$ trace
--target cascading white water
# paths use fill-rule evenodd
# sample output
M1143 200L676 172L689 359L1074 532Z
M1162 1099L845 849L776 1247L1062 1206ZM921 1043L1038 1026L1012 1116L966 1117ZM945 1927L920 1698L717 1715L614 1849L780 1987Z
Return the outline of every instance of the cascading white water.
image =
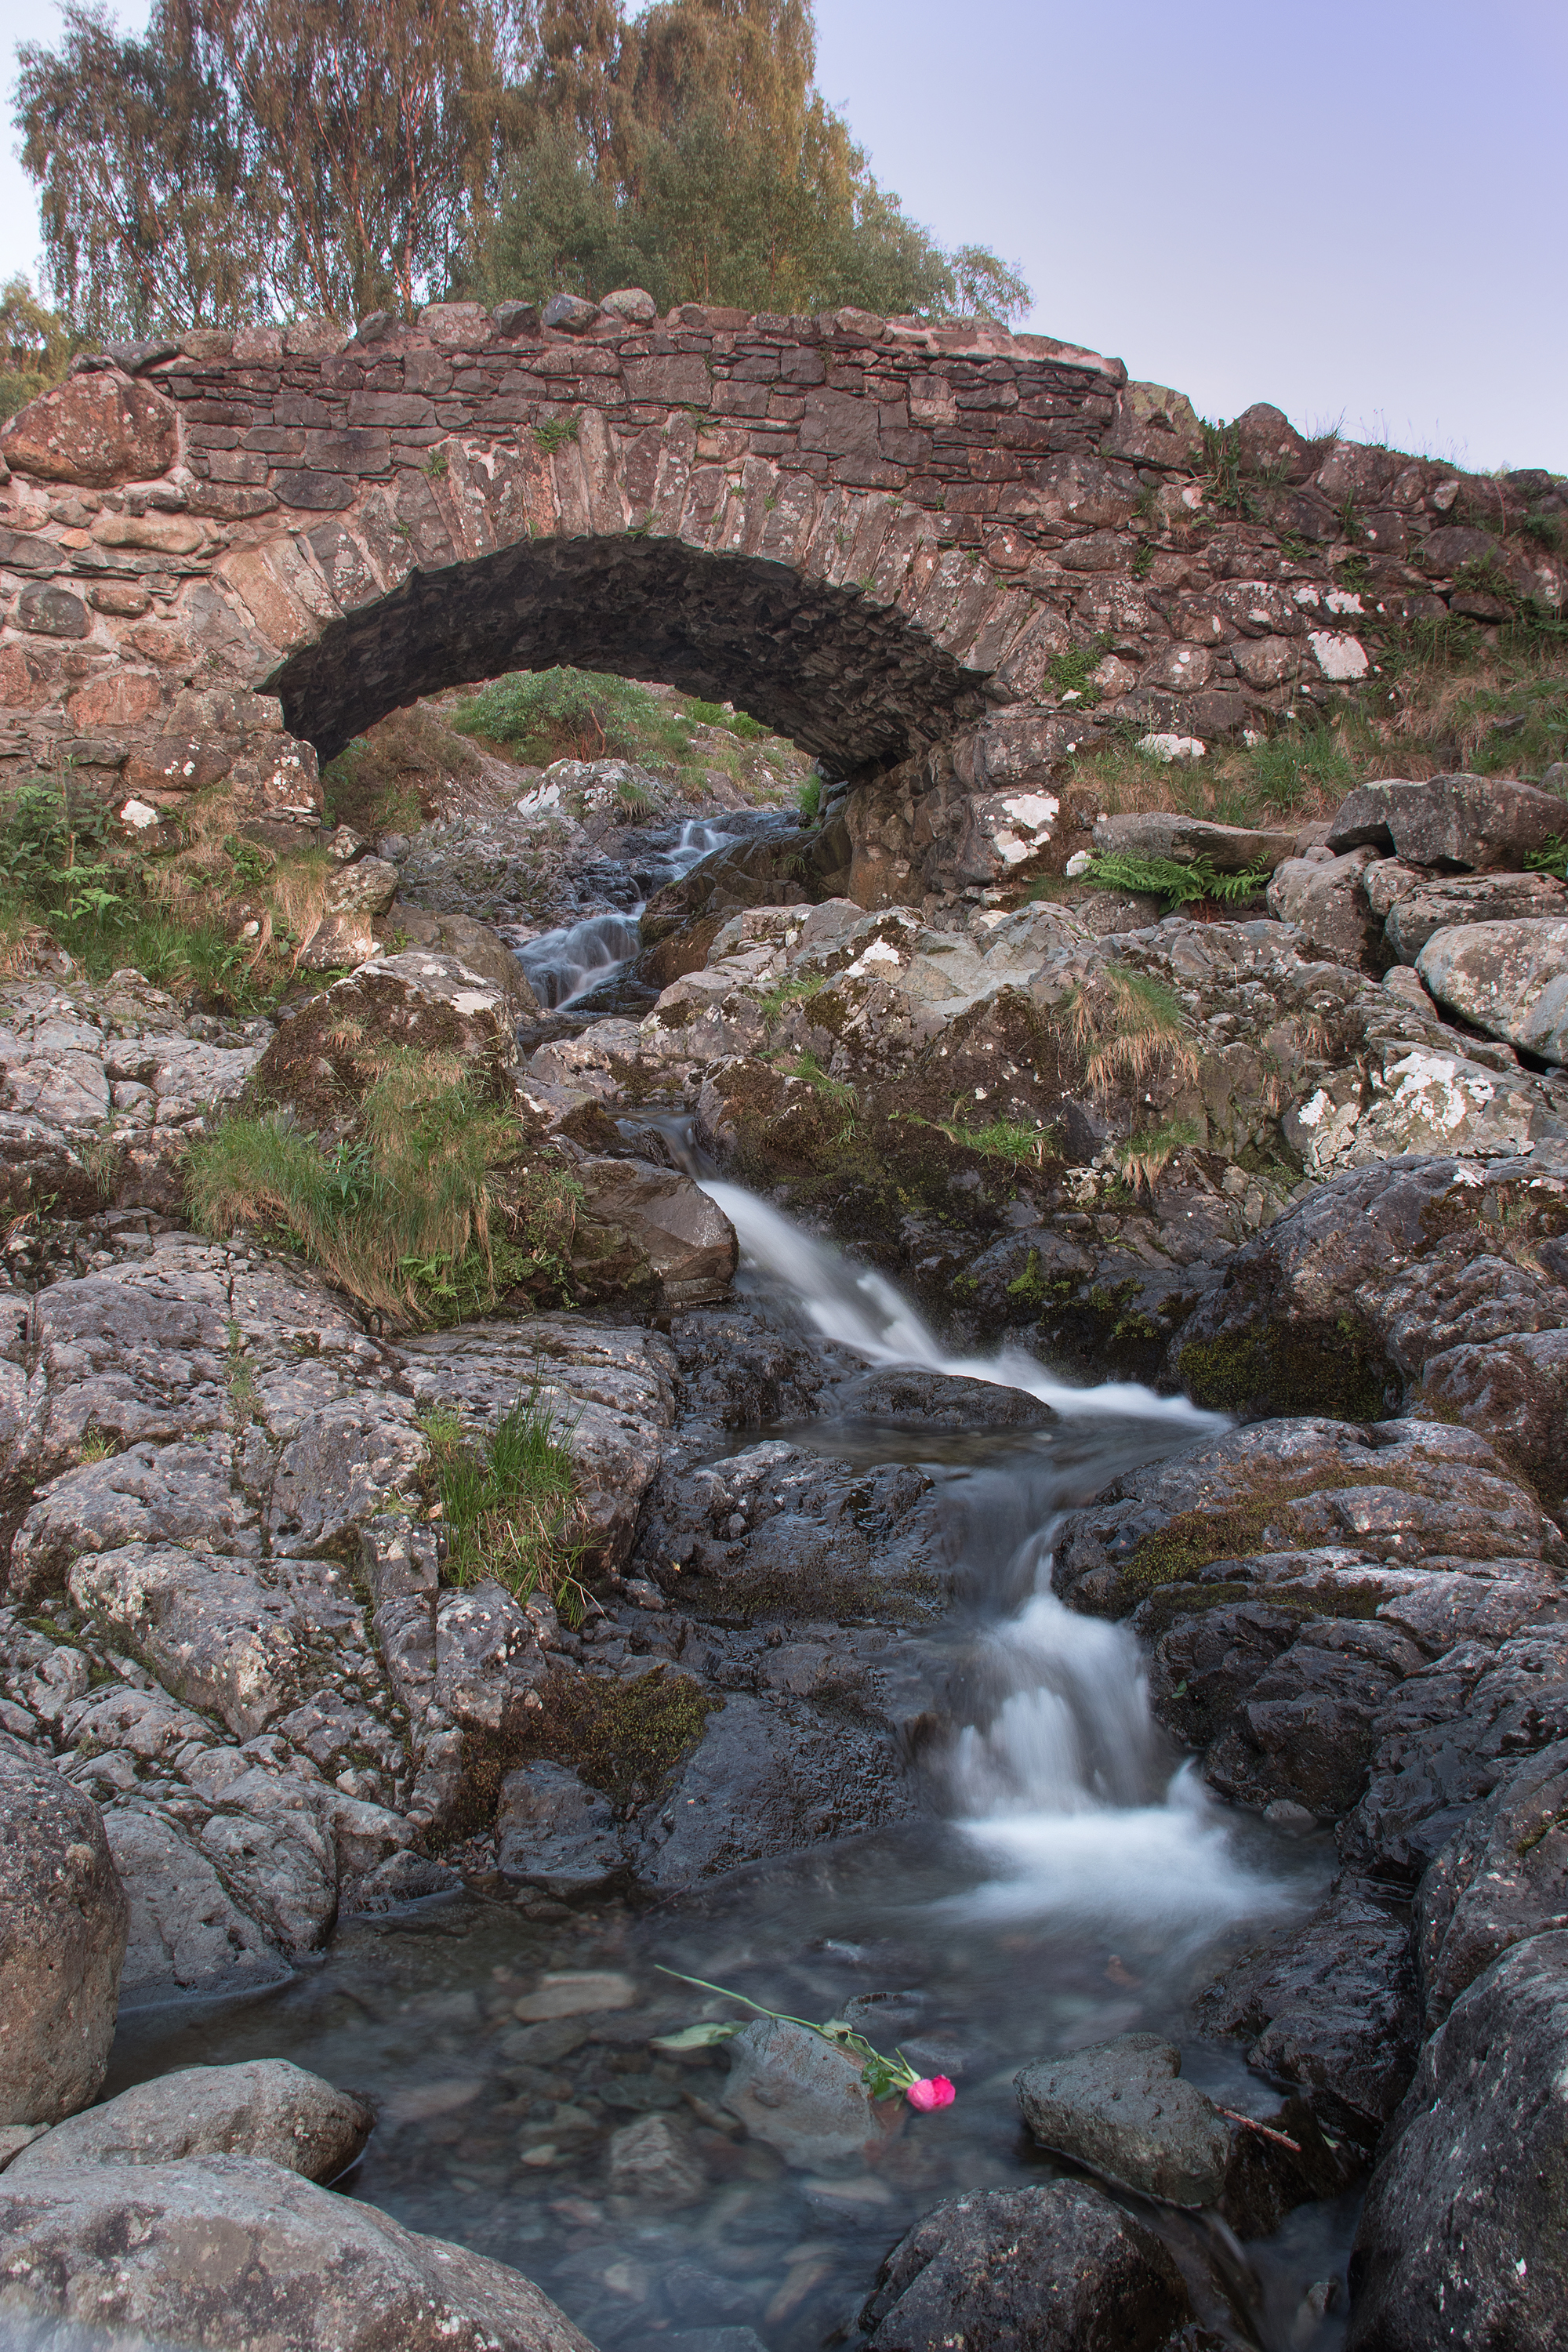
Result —
M1016 1349L983 1357L957 1358L948 1355L913 1305L877 1271L854 1265L836 1250L806 1234L785 1215L742 1188L704 1178L699 1180L735 1228L744 1260L780 1284L824 1336L883 1364L903 1364L1022 1390L1067 1416L1111 1415L1163 1421L1194 1433L1225 1427L1224 1419L1193 1406L1184 1397L1161 1397L1135 1382L1108 1382L1084 1390L1054 1378L1034 1360Z
M616 975L638 954L640 944L639 919L647 901L639 901L626 911L604 913L541 935L518 950L518 959L540 1003L550 1010L564 1010ZM683 822L676 843L658 856L654 877L664 880L681 879L703 858L737 837L714 825L689 819Z
M949 1767L950 1796L963 1829L995 1874L955 1902L970 1916L1042 1916L1198 1936L1232 1918L1267 1916L1289 1899L1236 1856L1230 1827L1189 1765L1172 1773L1151 1714L1140 1646L1126 1629L1068 1611L1049 1589L1050 1527L1030 1538L1018 1562L1031 1597L984 1638L976 1678L990 1696L988 1719L961 1731ZM966 1359L949 1356L913 1306L884 1276L852 1263L742 1187L700 1179L736 1229L744 1262L779 1285L823 1335L879 1363L907 1365L1022 1389L1068 1419L1112 1417L1166 1423L1178 1439L1224 1428L1224 1419L1131 1382L1072 1388L1017 1349Z

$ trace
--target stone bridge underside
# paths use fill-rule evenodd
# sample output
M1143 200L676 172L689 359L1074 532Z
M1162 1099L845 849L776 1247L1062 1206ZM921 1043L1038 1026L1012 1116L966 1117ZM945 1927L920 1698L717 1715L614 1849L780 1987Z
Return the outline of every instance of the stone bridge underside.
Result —
M1296 709L1368 673L1380 630L1452 609L1500 618L1511 594L1563 603L1561 561L1519 530L1530 495L1375 448L1309 446L1273 409L1248 411L1233 452L1250 488L1205 473L1203 433L1187 401L1088 351L980 326L941 329L847 310L818 319L755 318L692 305L656 320L645 298L615 299L557 329L521 304L434 306L415 324L203 332L91 357L0 431L0 781L62 764L142 830L194 793L222 789L237 817L319 823L318 759L416 695L514 668L573 661L736 701L856 779L857 893L875 898L969 887L1061 856L1051 782L1108 721L1211 739Z

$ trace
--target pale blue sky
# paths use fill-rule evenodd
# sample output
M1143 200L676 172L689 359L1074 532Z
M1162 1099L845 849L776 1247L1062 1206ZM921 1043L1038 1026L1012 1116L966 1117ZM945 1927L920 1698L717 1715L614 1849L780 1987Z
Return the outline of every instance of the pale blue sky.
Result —
M1268 0L818 0L820 82L910 212L950 243L985 242L1022 263L1037 298L1031 326L1122 356L1134 374L1179 386L1212 416L1272 399L1298 422L1421 448L1477 467L1542 465L1568 472L1568 265L1563 225L1562 100L1568 79L1568 8L1556 0L1320 0L1310 8ZM0 165L0 273L35 268L38 234L31 188L7 150ZM58 32L50 0L0 0L0 50ZM128 0L120 22L143 22L146 0Z

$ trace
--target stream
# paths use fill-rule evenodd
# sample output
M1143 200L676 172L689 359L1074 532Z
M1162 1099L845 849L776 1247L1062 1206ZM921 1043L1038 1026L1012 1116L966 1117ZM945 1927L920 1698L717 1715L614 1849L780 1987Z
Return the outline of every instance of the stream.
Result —
M1024 1389L1054 1409L1045 1429L921 1433L847 1417L726 1433L730 1453L773 1435L857 1465L911 1461L947 1486L963 1526L961 1599L943 1623L901 1638L933 1646L963 1727L931 1777L930 1817L918 1823L812 1849L651 1906L616 1898L579 1908L467 1893L343 1923L321 1964L247 2001L124 2011L105 2095L176 2066L280 2055L377 2101L382 2121L344 2189L418 2230L456 2240L527 2272L605 2352L623 2352L703 2329L752 2329L766 2352L808 2352L847 2339L889 2248L935 2201L969 2189L1041 2181L1070 2168L1034 2147L1019 2120L1012 2078L1023 2063L1133 2030L1183 2038L1187 2001L1248 1932L1306 1912L1333 1870L1330 1835L1290 1836L1215 1801L1151 1716L1138 1644L1125 1629L1068 1612L1050 1591L1050 1545L1058 1518L1123 1473L1223 1425L1188 1404L1123 1382L1074 1389L1018 1352L954 1359L899 1289L751 1193L696 1169L742 1240L741 1283L805 1331L873 1365L909 1365ZM957 2084L952 2108L915 2116L874 2169L793 2171L723 2115L724 2053L658 2053L649 2037L726 2007L658 1971L681 1969L808 2019L849 2014L875 2043ZM1353 2199L1299 2209L1275 2237L1239 2247L1217 2221L1126 2200L1172 2245L1204 2322L1260 2352L1332 2352L1342 2342ZM520 955L542 1003L601 1011L636 950L638 905L531 940ZM608 2183L605 2143L626 2123L668 2111L696 2130L709 2179L703 2191L634 2201ZM1227 2108L1267 2115L1276 2094L1247 2072L1238 2048L1184 2040L1184 2073ZM552 2018L537 1994L542 1976L602 1976L592 2002ZM688 825L665 856L691 864L719 842L721 829ZM694 2337L709 2352L755 2352L752 2337Z

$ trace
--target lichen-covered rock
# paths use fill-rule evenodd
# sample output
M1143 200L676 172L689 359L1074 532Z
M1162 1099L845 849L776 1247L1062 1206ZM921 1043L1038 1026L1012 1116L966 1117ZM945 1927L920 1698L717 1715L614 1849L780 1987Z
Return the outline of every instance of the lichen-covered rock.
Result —
M0 1739L0 2124L53 2123L88 2104L103 2079L116 2021L119 1983L126 1940L127 1906L96 1804L9 1738Z
M216 2155L236 2155L261 2158L315 2181L331 2181L355 2161L370 2136L374 2114L363 2101L284 2060L271 2059L182 2069L135 2086L89 2111L66 2118L13 2161L12 2178L94 2164L161 2165Z
M1092 833L1095 853L1171 858L1183 864L1204 858L1221 873L1238 873L1264 866L1278 869L1293 855L1298 838L1295 830L1258 829L1226 824L1178 812L1156 811L1137 814L1097 816Z
M116 370L104 369L74 376L37 396L0 427L0 457L14 470L41 479L103 488L126 481L150 482L163 474L174 458L177 443L177 411L157 390Z
M1390 779L1356 788L1342 804L1332 822L1328 843L1336 855L1366 845L1414 865L1449 871L1518 870L1528 854L1541 849L1563 830L1563 804L1555 795L1515 780L1455 772L1415 782Z
M1474 1429L1536 1477L1549 1504L1563 1492L1566 1454L1562 1442L1568 1373L1568 1156L1554 1143L1521 1157L1479 1161L1443 1157L1402 1159L1331 1178L1238 1252L1172 1346L1167 1369L1198 1402L1247 1413L1331 1411L1362 1420L1417 1398Z
M1568 917L1552 919L1486 920L1437 930L1426 940L1415 960L1417 972L1433 997L1478 1028L1558 1066L1568 1061Z
M872 2352L939 2352L960 2342L970 2352L1001 2352L1026 2344L1036 2352L1163 2352L1193 2316L1188 2293L1173 2257L1158 2238L1095 2188L1060 2179L1042 2187L977 2191L939 2204L924 2216L890 2252L860 2320Z
M213 2155L197 2161L152 2165L96 2164L0 2177L0 2237L5 2247L5 2288L12 2307L50 2320L88 2309L124 2332L174 2343L221 2346L286 2340L295 2352L374 2352L392 2341L404 2352L593 2352L586 2340L524 2276L465 2248L416 2233L362 2202L338 2197L259 2158Z
M1230 2147L1228 2128L1209 2098L1181 2077L1181 2051L1155 2034L1128 2034L1025 2067L1016 2077L1016 2090L1024 2119L1040 2145L1089 2166L1142 2193L1190 2208L1215 2204L1223 2190Z
M1554 1931L1514 1945L1465 1990L1425 2048L1411 2092L1382 2151L1363 2209L1351 2264L1352 2301L1349 2342L1354 2352L1427 2352L1435 2344L1507 2345L1520 2352L1553 2352L1568 2329L1568 2082L1562 2058L1568 2037L1568 1934Z
M1552 876L1532 872L1488 874L1473 877L1426 875L1393 863L1385 869L1398 876L1404 887L1389 904L1384 919L1385 941L1401 964L1415 965L1422 950L1435 933L1450 928L1557 917L1568 912L1568 887Z
M1373 854L1362 848L1335 857L1289 858L1277 866L1268 888L1268 912L1276 919L1290 925L1309 948L1326 957L1356 966L1372 965L1381 929L1369 903L1363 875Z
M121 1998L130 2007L182 1994L223 1996L281 1981L289 1974L288 1964L257 1920L236 1903L210 1855L171 1820L151 1810L110 1804L104 1814L105 1830L129 1906L127 1948L121 1981Z

